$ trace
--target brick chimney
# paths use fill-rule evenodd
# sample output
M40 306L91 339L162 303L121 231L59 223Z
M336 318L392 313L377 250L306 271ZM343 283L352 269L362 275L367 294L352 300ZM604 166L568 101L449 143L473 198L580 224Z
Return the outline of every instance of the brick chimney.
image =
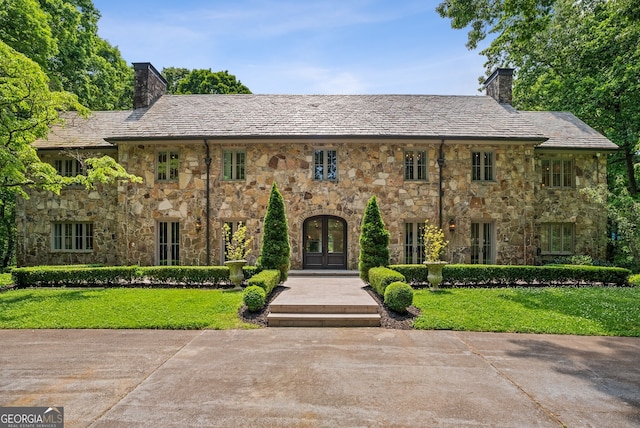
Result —
M134 109L136 109L150 106L166 92L167 82L161 74L155 69L151 63L145 62L140 63L133 63L135 76L134 79L134 92L133 103Z
M514 68L497 68L492 74L484 83L486 90L486 95L490 96L495 99L499 103L512 105L512 85Z

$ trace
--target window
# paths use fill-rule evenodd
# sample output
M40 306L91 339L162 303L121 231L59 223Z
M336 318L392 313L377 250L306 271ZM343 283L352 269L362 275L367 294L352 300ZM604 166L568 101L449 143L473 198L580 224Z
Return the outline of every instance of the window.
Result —
M157 153L157 181L173 181L178 180L179 162L179 156L178 152L174 151L161 151Z
M53 165L59 175L66 177L72 177L77 175L82 174L82 165L78 160L74 159L55 159Z
M408 150L404 152L404 180L427 180L427 160L426 151L410 151Z
M337 180L337 150L314 150L314 180L330 180L334 181Z
M241 180L245 179L246 155L244 150L225 150L223 153L223 180Z
M418 222L416 223L405 223L404 238L404 264L421 264L425 259L423 240L424 222Z
M569 255L573 253L574 235L574 228L572 223L550 223L546 224L542 224L540 237L541 245L541 252L544 254L548 254Z
M79 223L65 222L63 223L53 223L52 232L52 246L53 250L62 251L93 251L93 223Z
M490 181L494 180L494 156L492 152L472 152L472 181Z
M494 263L494 228L492 223L471 223L471 264L490 264Z
M179 230L179 222L158 222L158 264L162 266L176 265L180 265L179 252L180 245L179 242L180 235Z
M567 187L565 188L574 187L574 172L573 161L569 159L556 159L552 160L548 159L542 159L542 187L553 187L560 188Z

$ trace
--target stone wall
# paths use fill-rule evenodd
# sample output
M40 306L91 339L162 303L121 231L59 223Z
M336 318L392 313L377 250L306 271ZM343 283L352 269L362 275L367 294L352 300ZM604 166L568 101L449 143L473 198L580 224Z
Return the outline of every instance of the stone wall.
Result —
M284 142L228 141L209 141L211 159L210 178L210 256L212 265L222 263L222 221L243 221L255 238L250 263L258 256L262 235L262 225L271 186L275 181L284 198L289 225L293 270L302 268L302 231L304 219L318 215L335 215L346 220L348 269L357 269L359 249L358 240L362 215L370 197L375 194L391 238L392 263L403 262L404 222L439 222L439 167L437 161L441 141L391 140L324 140L288 140ZM156 236L158 221L180 221L180 263L186 265L205 265L207 260L206 223L206 149L204 141L182 141L174 143L158 142L119 143L119 161L128 171L144 178L143 184L120 184L118 188L89 192L79 189L68 189L59 197L39 192L23 204L19 216L19 264L87 262L151 265L157 264ZM605 247L606 216L603 209L593 204L582 195L580 189L598 183L605 183L606 159L587 154L572 154L576 167L576 189L540 189L541 171L540 155L532 144L492 142L445 141L442 148L445 160L442 184L442 219L446 237L450 242L445 259L458 263L470 263L471 223L493 223L495 234L495 262L503 264L532 264L544 261L537 255L540 223L573 221L576 225L576 253L600 257ZM51 221L58 220L95 221L96 240L93 254L51 252ZM313 153L315 149L336 149L338 154L338 181L313 181ZM239 181L222 181L222 150L231 148L246 149L246 179ZM404 159L405 149L425 150L428 155L428 181L404 181ZM177 149L180 157L179 178L176 182L155 182L157 151ZM494 153L495 181L471 182L471 153L476 149ZM456 232L448 232L449 220L455 220Z
M29 190L29 199L19 199L16 210L17 236L17 266L25 266L43 264L59 265L96 263L108 265L121 263L116 251L117 235L116 218L118 209L117 202L117 190L115 185L109 186L98 185L94 191L77 186L70 186L62 190L59 196L52 192ZM52 222L93 222L93 251L69 251L52 249ZM40 156L43 161L50 161L61 156L41 153Z

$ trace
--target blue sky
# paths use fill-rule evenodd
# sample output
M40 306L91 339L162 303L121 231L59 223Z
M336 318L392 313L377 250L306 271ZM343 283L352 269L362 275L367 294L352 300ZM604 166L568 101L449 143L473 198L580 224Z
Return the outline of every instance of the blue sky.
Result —
M478 77L482 76L484 59L477 51L468 51L465 46L467 31L450 29L450 21L442 18L434 11L438 1L410 0L224 0L153 0L93 0L102 17L99 22L99 35L118 47L127 62L150 62L160 71L163 67L210 68L214 71L227 70L255 93L288 94L416 94L479 95Z

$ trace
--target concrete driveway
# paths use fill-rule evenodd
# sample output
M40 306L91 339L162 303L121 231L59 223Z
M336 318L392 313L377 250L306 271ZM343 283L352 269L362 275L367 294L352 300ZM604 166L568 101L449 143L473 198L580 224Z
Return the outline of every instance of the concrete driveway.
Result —
M335 329L266 329L243 331L53 330L0 330L0 406L64 406L66 427L409 427L426 426L459 427L471 426L512 427L640 427L640 339L541 335L389 330L377 328Z

